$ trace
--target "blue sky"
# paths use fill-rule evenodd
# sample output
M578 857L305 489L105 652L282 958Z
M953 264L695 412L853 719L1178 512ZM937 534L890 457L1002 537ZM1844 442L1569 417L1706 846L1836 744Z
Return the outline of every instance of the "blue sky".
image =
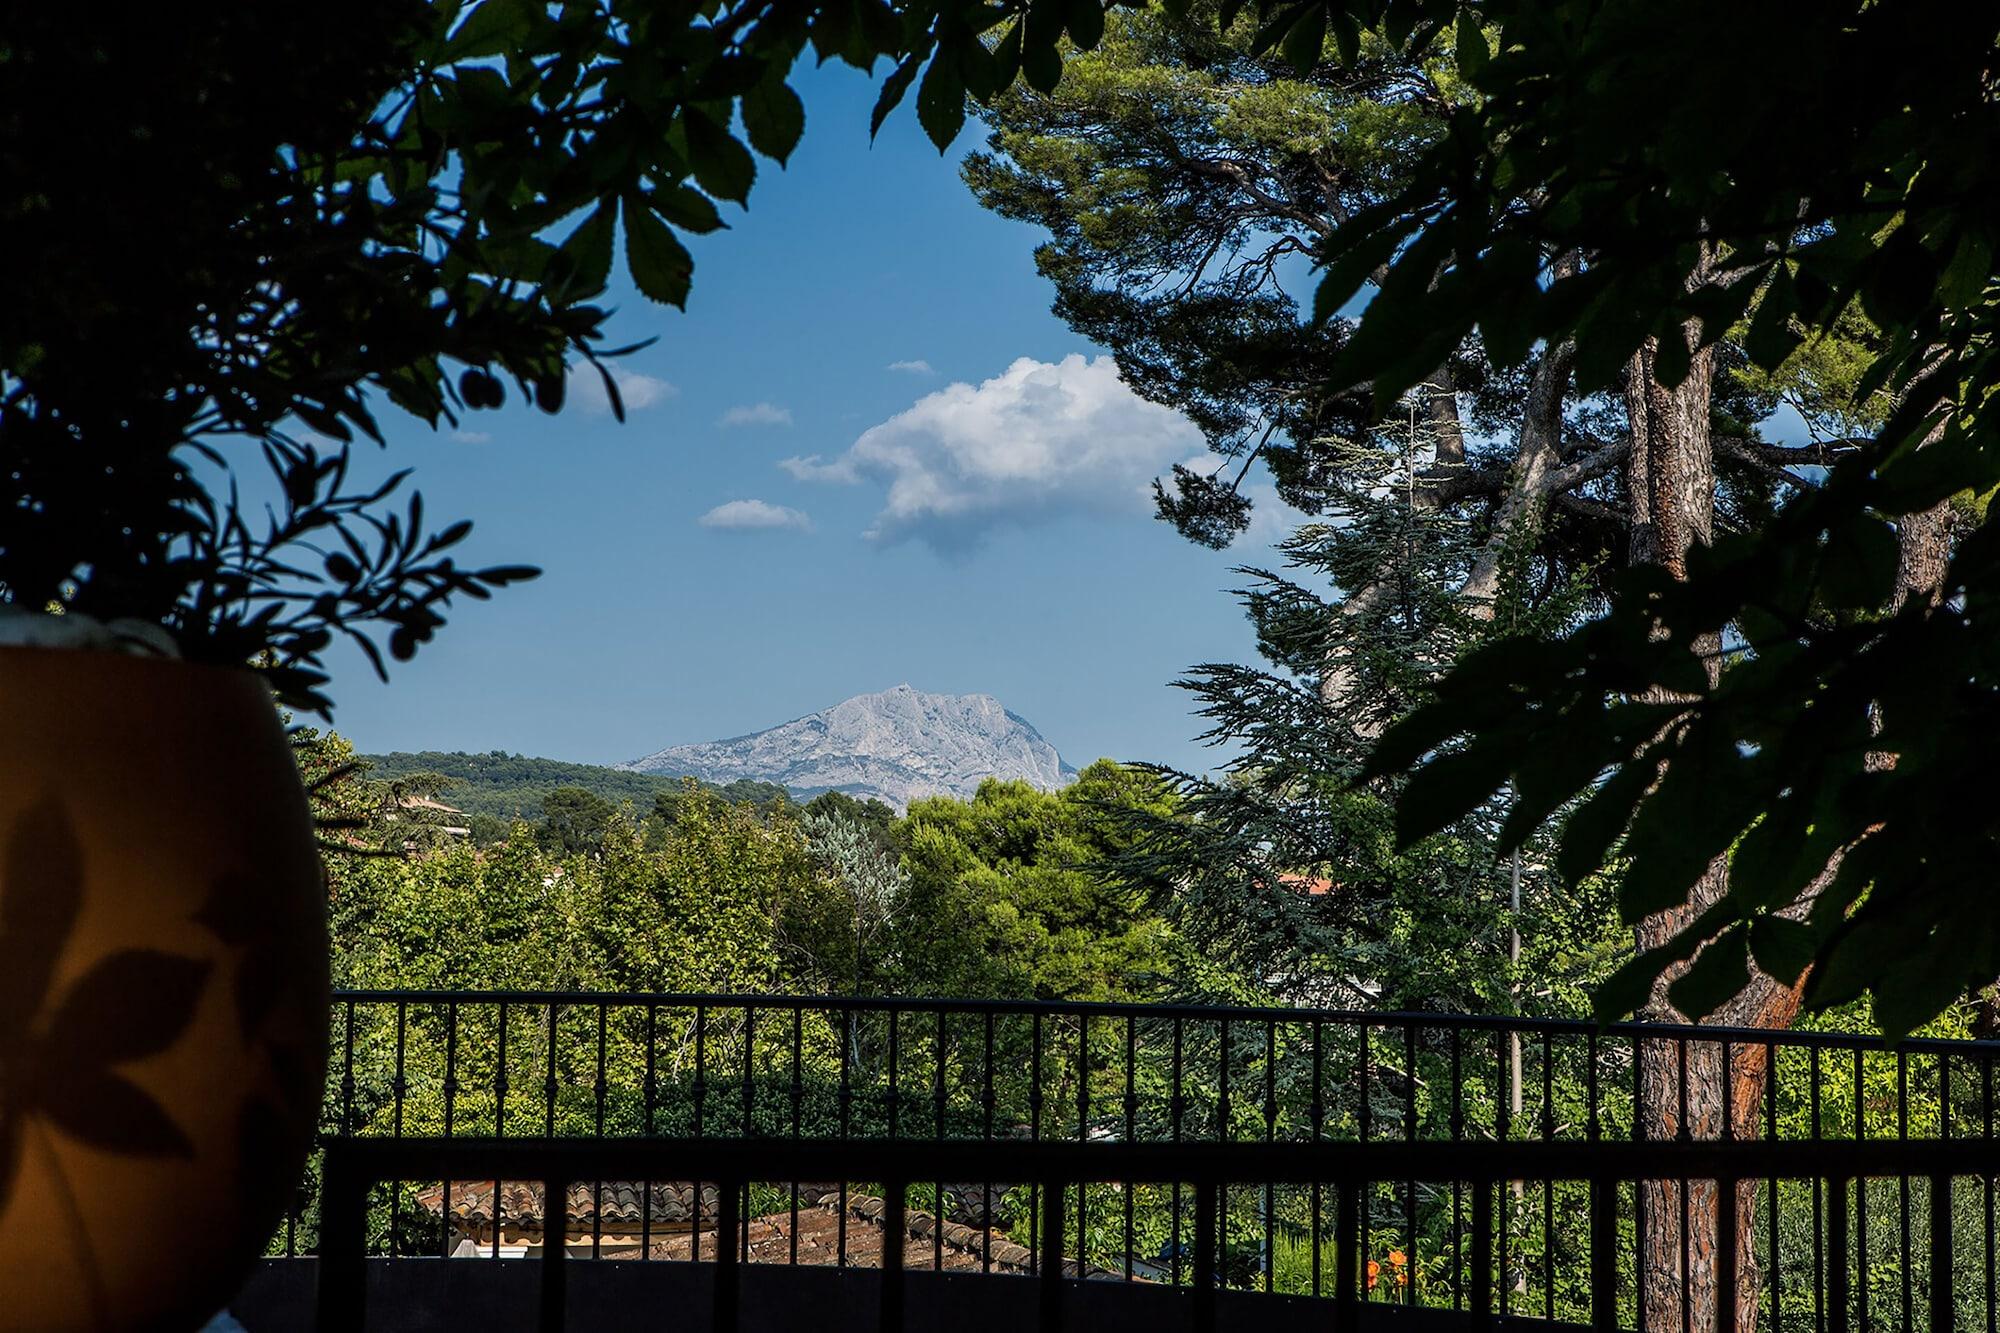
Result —
M1038 232L984 213L903 108L870 146L871 83L844 67L800 71L808 131L788 170L763 162L748 214L728 209L733 229L697 241L694 291L687 314L650 305L619 279L614 341L659 340L620 364L630 410L622 427L578 390L556 418L520 406L469 415L459 434L394 422L388 461L413 466L432 515L475 519L468 561L539 563L545 576L484 603L461 604L444 633L380 687L356 654L336 655L336 726L364 749L504 750L588 762L622 761L669 744L742 734L903 680L929 691L991 693L1032 722L1075 764L1103 755L1205 768L1215 761L1172 678L1193 662L1254 656L1230 567L1272 558L1259 540L1220 554L1197 549L1151 516L1146 480L1201 451L1191 426L1125 392L1101 354L1048 313L1051 292L1032 267Z

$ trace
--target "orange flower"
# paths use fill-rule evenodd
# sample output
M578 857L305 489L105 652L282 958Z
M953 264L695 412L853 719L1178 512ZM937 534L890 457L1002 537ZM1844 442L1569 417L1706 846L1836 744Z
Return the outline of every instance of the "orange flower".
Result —
M1372 1259L1367 1262L1367 1286L1371 1291L1376 1287L1380 1272L1380 1266L1378 1262Z
M1407 1257L1404 1252L1399 1249L1391 1249L1386 1256L1391 1265L1401 1267L1407 1263Z

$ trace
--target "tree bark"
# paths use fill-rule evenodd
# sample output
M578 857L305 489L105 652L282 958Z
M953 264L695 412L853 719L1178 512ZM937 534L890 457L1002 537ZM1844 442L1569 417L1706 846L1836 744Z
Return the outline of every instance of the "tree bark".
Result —
M1632 436L1627 475L1631 518L1629 560L1657 564L1685 579L1690 550L1713 539L1714 463L1709 417L1714 357L1705 349L1693 355L1686 379L1672 389L1660 384L1655 371L1658 344L1649 338L1629 365L1625 395ZM1737 1235L1719 1237L1718 1187L1712 1182L1648 1181L1639 1187L1642 1236L1639 1276L1645 1327L1711 1333L1718 1324L1721 1243L1736 1246L1738 1327L1755 1327L1756 1288L1749 1188L1739 1196ZM1715 1139L1730 1133L1754 1137L1767 1073L1762 1049L1731 1050L1727 1069L1719 1043L1658 1039L1638 1042L1641 1135L1652 1140ZM1645 918L1634 929L1641 952L1661 947L1728 891L1728 861L1720 856L1706 868L1683 904ZM1756 1017L1788 1024L1792 1015L1767 978L1760 978L1728 1007L1730 1023ZM1661 978L1642 1017L1652 1022L1688 1022L1667 1000L1666 989L1686 968L1678 965ZM1695 645L1714 665L1719 642ZM1699 330L1684 332L1692 345Z
M1934 607L1940 603L1950 544L1950 500L1945 500L1928 510L1906 515L1898 520L1899 556L1896 583L1890 610L1898 613L1914 596Z
M1417 387L1421 410L1432 439L1434 458L1427 469L1432 481L1412 488L1411 503L1419 509L1436 509L1444 500L1439 487L1465 471L1466 457L1464 435L1456 397L1456 376L1448 363L1441 366ZM1385 562L1371 582L1353 591L1341 604L1338 612L1344 619L1369 614L1393 589L1397 571L1393 560ZM1320 698L1330 707L1338 708L1348 701L1357 686L1354 671L1337 652L1330 655L1319 681ZM1378 725L1357 726L1359 734L1371 735L1380 730Z
M1509 487L1495 514L1492 528L1462 586L1461 595L1474 618L1492 620L1508 555L1536 538L1561 464L1562 411L1574 360L1575 346L1567 342L1544 351L1531 376L1521 424L1518 452L1509 474Z

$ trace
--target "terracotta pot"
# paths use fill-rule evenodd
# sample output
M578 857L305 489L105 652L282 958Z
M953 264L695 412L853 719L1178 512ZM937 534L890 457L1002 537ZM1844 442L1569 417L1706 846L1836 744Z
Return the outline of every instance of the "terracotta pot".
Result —
M279 1221L311 1140L326 1056L328 961L323 885L308 809L269 691L252 674L100 652L0 647L0 1327L44 1329L195 1329L229 1299Z

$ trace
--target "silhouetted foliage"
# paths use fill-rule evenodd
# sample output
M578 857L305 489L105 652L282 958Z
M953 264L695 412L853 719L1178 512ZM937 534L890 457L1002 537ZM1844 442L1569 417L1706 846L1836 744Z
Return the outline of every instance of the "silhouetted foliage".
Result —
M914 87L918 119L942 148L964 123L966 95L989 96L1018 73L1053 80L1061 41L1092 45L1104 21L1097 0L1055 11L1020 0L817 0L801 6L674 5L644 0L553 7L530 0L366 0L338 16L284 5L152 9L97 24L58 6L9 6L0 20L0 248L13 262L0 325L0 502L11 519L0 549L0 603L166 629L189 658L261 668L288 706L325 711L323 654L337 635L352 640L380 671L430 639L451 603L533 575L526 566L461 569L451 555L470 525L432 525L398 473L378 486L349 480L351 443L384 438L376 414L384 402L434 427L519 396L550 413L561 409L573 363L596 375L621 416L601 305L620 237L630 278L650 300L685 305L694 264L679 236L723 227L718 203L747 203L759 154L783 163L802 136L805 111L786 79L804 51L869 70L889 60L875 125Z

